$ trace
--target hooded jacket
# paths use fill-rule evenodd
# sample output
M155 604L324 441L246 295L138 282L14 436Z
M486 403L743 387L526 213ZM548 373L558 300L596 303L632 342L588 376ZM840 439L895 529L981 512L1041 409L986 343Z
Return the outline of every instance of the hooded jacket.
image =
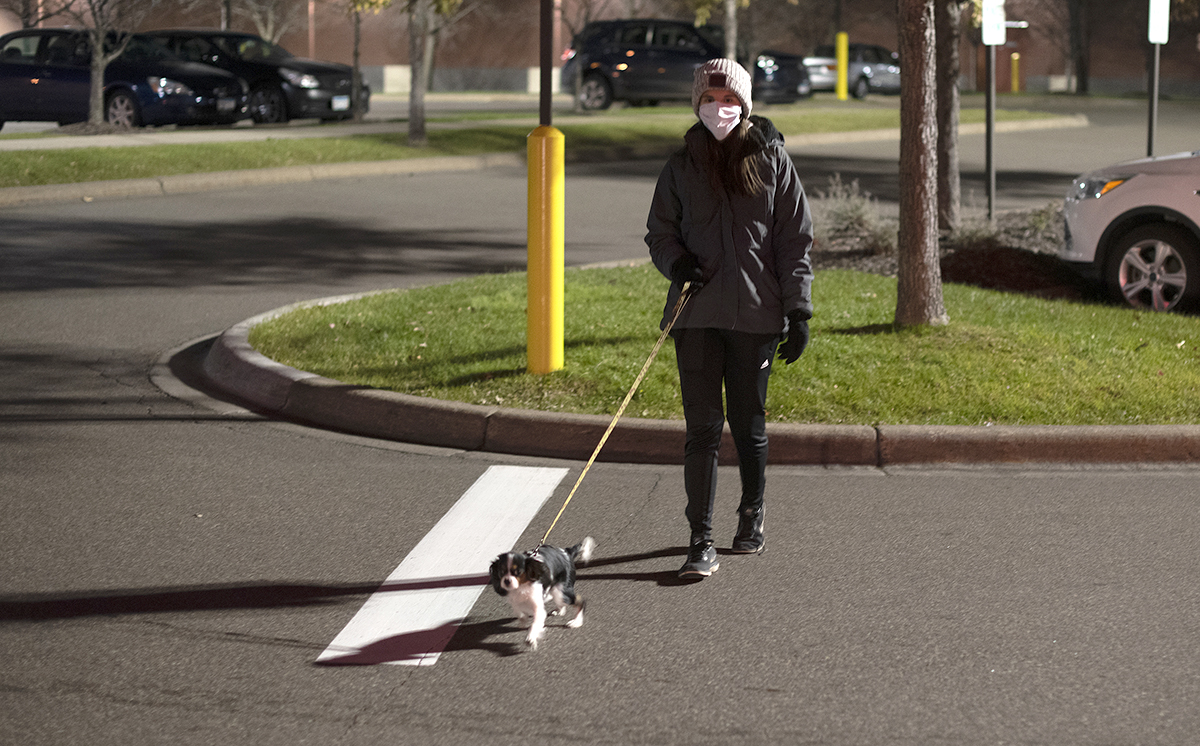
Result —
M671 156L660 174L648 218L646 241L654 265L669 279L673 265L687 252L694 254L705 277L705 285L689 299L674 327L679 328L717 328L753 333L778 334L785 330L785 315L797 310L805 320L812 317L811 288L812 270L809 252L813 238L811 215L805 193L779 132L769 120L754 115L743 145L760 158L760 174L766 187L759 195L745 196L715 189L707 173L702 170L704 139L712 137L700 122L685 134L685 146ZM661 329L666 327L682 288L673 282L668 293Z

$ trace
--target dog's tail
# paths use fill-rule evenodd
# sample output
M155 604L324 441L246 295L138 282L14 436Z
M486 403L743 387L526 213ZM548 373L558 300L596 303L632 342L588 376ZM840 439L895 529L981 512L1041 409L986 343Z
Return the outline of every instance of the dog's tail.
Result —
M566 550L574 564L578 566L587 564L591 559L596 543L592 537L587 536L579 543Z

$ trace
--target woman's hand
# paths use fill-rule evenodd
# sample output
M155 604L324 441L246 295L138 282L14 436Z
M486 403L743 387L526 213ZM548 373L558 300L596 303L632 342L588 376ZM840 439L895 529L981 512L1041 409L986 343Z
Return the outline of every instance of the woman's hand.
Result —
M808 344L810 335L807 319L803 318L802 312L792 311L788 316L788 328L786 337L780 344L778 348L778 357L789 365L799 358Z
M672 280L682 286L686 283L691 282L693 292L698 290L704 285L705 277L694 254L686 253L675 261L671 269L671 276Z

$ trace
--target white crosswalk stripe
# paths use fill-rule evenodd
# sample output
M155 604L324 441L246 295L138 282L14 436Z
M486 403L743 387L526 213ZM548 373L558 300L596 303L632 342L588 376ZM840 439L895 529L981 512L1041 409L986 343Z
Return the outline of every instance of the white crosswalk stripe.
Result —
M370 664L433 665L487 584L488 565L495 556L511 548L568 472L566 468L492 466L484 473L408 555L316 660L323 664Z

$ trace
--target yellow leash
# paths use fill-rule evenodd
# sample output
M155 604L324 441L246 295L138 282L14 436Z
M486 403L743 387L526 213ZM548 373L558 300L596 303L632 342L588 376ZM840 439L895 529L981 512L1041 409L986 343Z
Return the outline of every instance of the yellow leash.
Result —
M545 533L534 552L546 545L546 541L562 515L627 407L672 328L679 317L691 293L692 284L688 282L683 285L671 319L661 334L637 377L580 474L558 513Z

